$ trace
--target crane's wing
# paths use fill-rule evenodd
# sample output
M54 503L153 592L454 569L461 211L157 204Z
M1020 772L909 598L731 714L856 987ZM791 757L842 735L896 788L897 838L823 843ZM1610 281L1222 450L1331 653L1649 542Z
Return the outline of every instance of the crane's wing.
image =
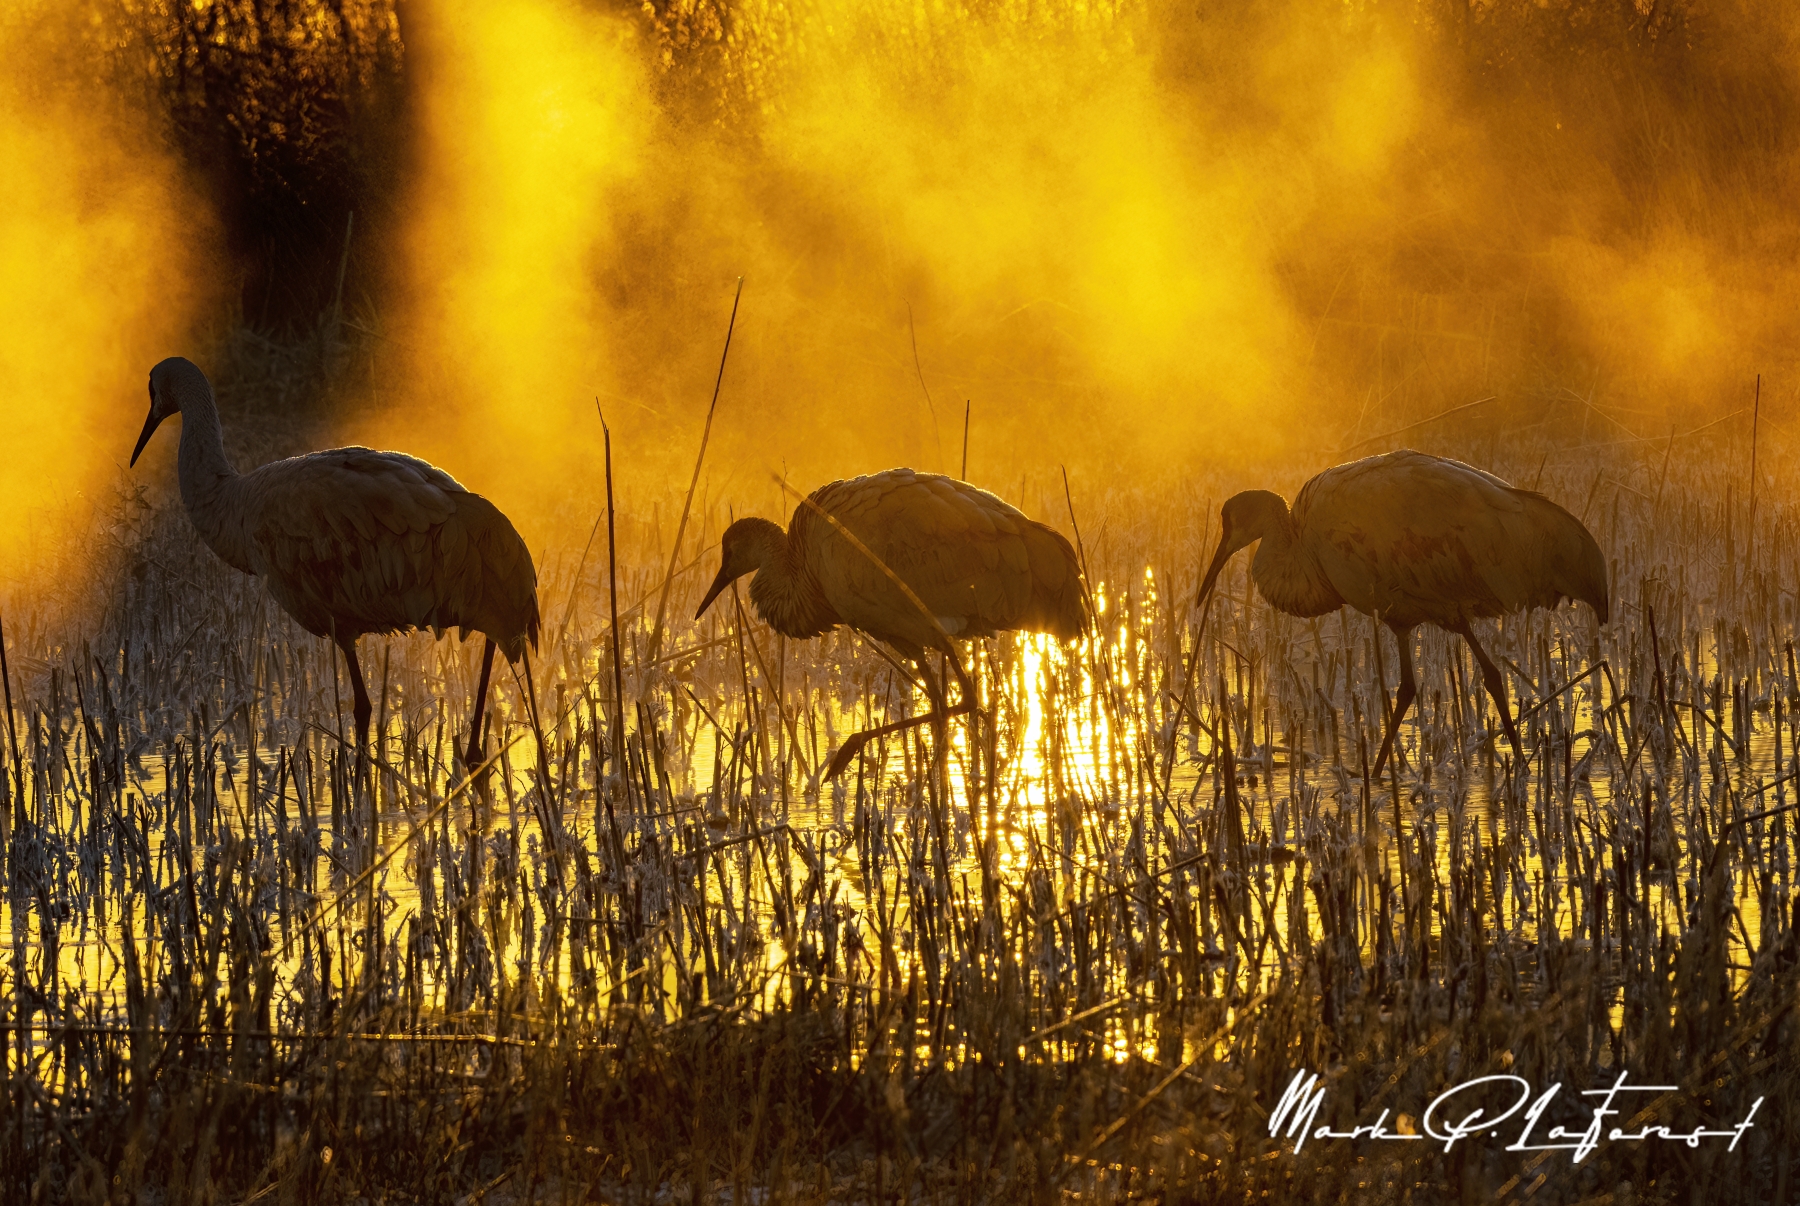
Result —
M927 647L942 644L939 628L949 636L990 635L1003 629L1026 628L1072 638L1082 630L1084 616L1078 565L1068 540L993 495L954 478L899 469L823 486L795 511L789 540L802 550L808 568L843 621L883 638ZM890 569L937 620L925 616L888 573ZM857 538L848 541L838 524Z
M1553 606L1564 597L1588 599L1605 618L1604 562L1600 562L1598 603L1590 580L1598 549L1584 527L1555 503L1461 462L1404 450L1336 467L1315 477L1302 489L1293 509L1297 528L1340 595L1353 606L1406 626L1424 621L1452 627L1468 620L1534 606Z
M340 637L421 627L485 632L514 660L536 636L539 624L534 570L527 547L502 513L433 465L402 454L351 446L267 465L244 478L244 518L256 572L265 577L275 598L311 632Z

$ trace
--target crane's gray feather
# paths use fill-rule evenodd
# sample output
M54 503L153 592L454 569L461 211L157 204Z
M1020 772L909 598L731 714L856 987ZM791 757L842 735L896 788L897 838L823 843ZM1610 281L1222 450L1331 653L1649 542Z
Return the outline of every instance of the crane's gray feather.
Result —
M275 599L311 632L342 638L420 628L484 632L515 661L539 630L534 574L528 551L509 521L488 502L430 464L403 454L350 446L270 464L239 478L237 504L251 519L248 532L252 570L265 578Z
M790 606L774 610L758 605L768 622L789 635L810 637L840 621L907 650L944 646L946 636L989 636L1009 628L1045 631L1067 639L1081 634L1085 616L1078 564L1068 540L991 494L947 476L897 469L823 485L796 509L787 535L788 556L778 575L793 581L768 596Z
M1567 511L1538 494L1514 488L1493 475L1456 461L1403 450L1335 467L1311 479L1296 498L1292 518L1296 556L1310 558L1343 601L1403 629L1424 621L1452 629L1471 620L1535 607L1553 607L1566 597L1588 601L1604 621L1608 613L1605 562L1590 533Z

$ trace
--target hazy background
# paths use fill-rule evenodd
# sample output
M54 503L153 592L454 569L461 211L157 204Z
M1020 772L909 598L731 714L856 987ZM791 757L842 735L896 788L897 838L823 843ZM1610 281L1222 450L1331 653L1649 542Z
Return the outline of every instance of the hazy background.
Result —
M0 535L8 566L132 483L170 484L173 432L127 476L151 363L181 351L214 374L237 459L355 440L426 455L512 512L535 547L587 526L602 495L597 398L613 428L622 507L667 510L687 484L738 276L746 281L703 489L711 503L785 514L771 469L801 486L898 463L956 473L970 402L969 478L1014 498L1035 498L1063 464L1086 489L1186 475L1287 488L1328 463L1404 443L1499 460L1509 437L1548 432L1569 459L1601 446L1680 454L1677 436L1722 418L1747 439L1753 379L1762 373L1761 451L1778 489L1796 388L1800 22L1781 5L1679 0L1224 0L1176 5L999 0L647 3L415 0L28 0L0 14L0 364L12 412L0 496L15 517Z

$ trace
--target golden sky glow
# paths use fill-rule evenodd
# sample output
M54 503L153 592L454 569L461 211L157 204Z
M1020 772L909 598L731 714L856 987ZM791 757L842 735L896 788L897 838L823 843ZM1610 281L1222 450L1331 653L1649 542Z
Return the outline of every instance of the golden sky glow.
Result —
M1454 38L1373 6L1345 6L1329 22L1304 6L1037 4L734 3L725 27L712 6L673 4L652 15L557 0L416 0L404 9L407 149L392 216L358 222L352 257L377 266L372 318L384 335L357 364L338 437L424 454L521 516L591 515L602 493L596 397L613 426L624 506L643 510L685 487L738 276L746 287L703 491L721 505L786 512L772 470L799 486L897 464L955 472L970 403L970 478L1029 503L1063 465L1095 479L1217 472L1251 460L1310 475L1361 436L1491 394L1553 428L1558 390L1614 407L1657 436L1667 413L1726 414L1761 371L1767 419L1779 424L1793 393L1793 165L1781 90L1705 44L1641 59L1646 79L1570 70L1548 91L1468 72ZM165 352L203 352L225 316L184 300L230 294L230 263L207 212L181 208L152 120L107 97L53 87L60 19L46 6L10 19L3 144L18 182L0 221L11 287L0 359L61 402L57 423L27 429L56 471L3 487L21 500L63 497L112 467L58 444L93 414L128 445L142 372ZM1526 54L1496 8L1480 10L1483 46ZM1790 22L1749 14L1738 34L1785 46Z
M438 3L417 20L411 40L428 113L399 327L423 354L387 384L374 433L462 466L483 485L554 506L600 497L596 394L606 407L629 496L661 497L685 483L737 275L748 280L707 482L713 496L769 510L771 468L801 485L899 463L956 470L964 400L973 402L970 476L1000 487L1046 465L1161 470L1276 454L1318 469L1361 411L1415 418L1540 375L1554 358L1584 391L1604 377L1640 409L1713 404L1757 355L1782 346L1769 317L1745 323L1774 284L1717 241L1668 225L1674 200L1644 208L1641 233L1619 236L1619 187L1571 139L1630 141L1630 113L1572 113L1527 97L1500 123L1481 97L1447 95L1440 52L1410 28L1346 13L1344 25L1075 6L893 7L848 0L805 8L742 3L706 78L654 73L645 27L550 0L522 0L495 10ZM1701 165L1672 162L1665 195ZM702 9L672 15L706 34Z
M28 4L0 14L0 164L5 164L5 201L0 206L0 372L8 391L7 455L0 459L0 553L16 571L20 557L50 549L63 521L118 475L148 405L147 372L186 327L193 286L181 270L196 223L181 218L179 186L168 165L146 147L139 128L101 96L75 95L43 76L63 15L55 5Z

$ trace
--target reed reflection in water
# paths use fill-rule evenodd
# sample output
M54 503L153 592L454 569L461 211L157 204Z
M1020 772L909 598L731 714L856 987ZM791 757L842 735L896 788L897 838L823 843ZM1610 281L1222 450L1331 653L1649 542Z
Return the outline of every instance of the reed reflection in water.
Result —
M1150 557L1094 580L1097 629L1078 644L1015 636L970 647L981 716L871 744L839 781L820 776L841 735L925 708L924 695L851 634L790 645L728 610L670 638L671 654L644 667L645 610L625 608L625 700L612 699L611 635L548 573L546 615L573 618L544 643L542 744L506 683L493 766L472 790L454 773L454 727L475 677L474 649L392 640L379 665L376 763L360 771L339 738L346 720L328 646L294 632L266 600L199 563L200 590L151 572L135 580L100 638L12 655L17 760L8 757L4 984L12 1063L62 1102L93 1100L164 1058L250 1083L315 1083L306 1051L414 1043L438 1053L346 1058L371 1085L444 1072L517 1077L551 1052L564 1061L804 1017L824 1024L843 1076L983 1078L1008 1068L1054 1069L1065 1089L1105 1065L1122 1078L1065 1137L1068 1151L1100 1152L1128 1105L1185 1068L1236 1101L1279 1077L1246 1059L1260 1042L1381 1067L1391 1046L1461 1033L1460 1061L1526 1057L1513 1030L1474 1055L1497 1016L1555 1032L1531 1057L1570 1079L1671 1057L1670 1027L1719 1025L1682 1005L1698 984L1748 1010L1787 964L1795 673L1788 643L1794 602L1761 578L1706 594L1644 576L1624 619L1602 630L1571 609L1500 622L1488 647L1507 672L1528 758L1515 765L1467 654L1454 638L1427 632L1418 647L1420 702L1381 781L1366 773L1387 700L1373 624L1349 612L1304 623L1269 613L1232 569L1202 630L1168 571ZM1132 1115L1190 1145L1186 1175L1205 1176L1203 1118L1170 1101ZM231 612L200 612L212 587L243 592ZM1438 1064L1402 1076L1406 1089L1454 1071Z

